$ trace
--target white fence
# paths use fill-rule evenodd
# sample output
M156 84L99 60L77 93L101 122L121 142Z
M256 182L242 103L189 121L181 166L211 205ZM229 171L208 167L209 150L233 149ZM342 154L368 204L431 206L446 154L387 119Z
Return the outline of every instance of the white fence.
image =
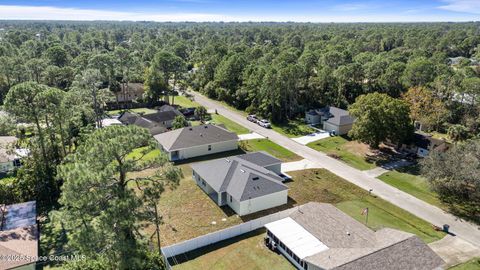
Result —
M253 220L234 226L214 232L188 240L175 244L161 248L164 257L167 265L167 269L171 269L171 266L169 265L168 258L200 248L231 238L253 231L262 227L266 224L275 221L288 217L293 212L297 210L297 208L292 208Z

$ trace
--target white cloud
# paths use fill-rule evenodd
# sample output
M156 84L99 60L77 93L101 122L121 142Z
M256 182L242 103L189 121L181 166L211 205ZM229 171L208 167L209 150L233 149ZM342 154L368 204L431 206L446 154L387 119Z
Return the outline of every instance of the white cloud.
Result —
M301 15L297 14L287 15L272 14L252 15L231 15L208 13L165 13L143 12L134 12L99 10L42 6L38 7L34 6L0 5L0 19L7 20L82 20L86 21L99 20L124 21L170 21L174 22L185 21L205 22L206 21L264 21L283 22L287 21L304 22L401 22L466 21L478 20L477 15L459 14L453 14L441 16L437 15L426 15L418 16L418 14L400 13L390 14L386 13L365 15L363 14L356 14L342 15L340 11L339 14L333 14Z
M451 11L468 13L479 14L480 14L480 0L442 0L447 4L437 7L440 9Z

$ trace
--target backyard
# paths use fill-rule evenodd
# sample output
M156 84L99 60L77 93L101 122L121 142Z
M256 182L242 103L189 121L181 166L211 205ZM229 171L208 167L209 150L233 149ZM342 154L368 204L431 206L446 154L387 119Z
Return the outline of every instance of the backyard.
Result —
M376 165L366 160L366 157L370 150L368 146L364 144L349 140L344 137L340 136L336 136L323 139L307 144L307 146L318 151L320 151L337 158L357 169L362 170L367 170L372 169L376 167Z
M249 152L260 151L264 151L280 159L285 162L296 161L303 159L294 153L271 141L267 139L254 139L252 140L246 140L240 142L240 147L245 151Z
M219 269L242 269L265 270L275 269L276 270L292 270L296 269L283 256L271 251L265 246L264 241L265 229L261 229L230 239L184 254L175 257L175 262L180 263L172 268L176 270Z
M143 114L147 114L156 113L157 111L157 110L149 108L134 108L132 109L128 109L126 110L132 112L137 113L143 115ZM121 113L125 110L110 110L112 111L107 111L106 113L111 116L116 115L122 114Z

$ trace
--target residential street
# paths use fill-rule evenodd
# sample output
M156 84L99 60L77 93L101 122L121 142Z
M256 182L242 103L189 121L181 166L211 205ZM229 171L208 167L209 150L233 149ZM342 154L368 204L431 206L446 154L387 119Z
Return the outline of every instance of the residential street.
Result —
M440 226L446 224L450 224L450 232L467 241L476 245L480 245L480 227L465 221L461 220L450 214L440 209L395 188L362 171L355 169L344 163L335 159L329 157L325 154L317 151L299 143L270 129L266 129L246 120L245 116L203 96L195 92L190 92L195 96L195 101L210 109L214 109L220 114L237 123L244 126L252 131L268 138L276 143L314 163L321 164L322 167L328 170L366 190L373 189L372 193L394 204L435 225Z

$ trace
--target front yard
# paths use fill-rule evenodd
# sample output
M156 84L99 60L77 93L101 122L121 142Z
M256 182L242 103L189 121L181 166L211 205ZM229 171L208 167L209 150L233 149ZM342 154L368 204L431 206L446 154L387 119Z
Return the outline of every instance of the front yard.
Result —
M441 239L446 234L434 230L431 224L378 197L371 196L368 192L324 169L314 169L312 170L307 170L288 172L292 177L293 181L288 184L290 188L289 195L297 204L303 204L312 201L322 202L335 204L338 208L359 221L365 223L367 217L361 214L364 208L369 208L368 226L375 231L384 227L389 227L416 234L423 240L428 243Z
M280 159L284 162L297 161L303 158L273 142L267 139L254 139L252 140L246 140L240 142L240 146L244 151L251 152L260 151L264 151Z
M243 269L268 270L272 269L279 270L294 270L295 268L283 256L269 250L264 243L265 229L261 229L230 239L184 254L174 257L179 264L173 267L174 270L186 270L209 269L215 270Z
M376 167L376 165L366 160L366 156L370 151L368 146L364 144L354 141L350 141L345 138L341 136L332 137L323 139L307 144L307 146L311 148L325 153L333 157L335 157L343 161L353 167L360 170L367 170L372 169Z
M378 178L386 183L414 196L430 204L437 206L437 207L446 209L445 205L441 203L436 193L431 190L428 183L426 179L419 175L418 170L418 166L411 166L387 172L378 177Z
M291 138L304 136L312 133L316 132L316 130L312 128L303 121L303 119L297 119L295 120L291 120L286 124L272 124L272 129L279 133L283 135Z
M476 270L480 269L480 258L476 258L464 263L448 269L450 270Z
M229 130L236 133L237 134L246 134L251 132L246 128L227 118L221 115L217 114L211 114L211 121L209 122L216 124L222 124Z
M175 96L174 99L174 105L177 105L181 107L186 108L198 107L201 105L187 97L183 96ZM171 101L171 96L170 99Z

